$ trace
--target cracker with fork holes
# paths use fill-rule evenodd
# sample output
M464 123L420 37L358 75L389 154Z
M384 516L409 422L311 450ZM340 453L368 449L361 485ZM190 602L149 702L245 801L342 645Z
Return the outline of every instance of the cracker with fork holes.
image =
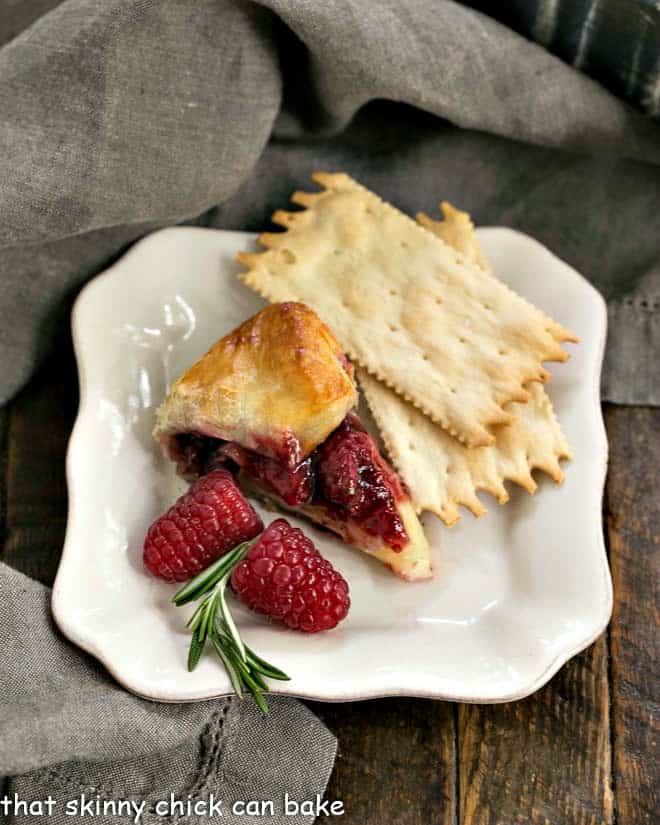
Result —
M541 383L533 382L528 386L532 396L526 404L511 403L509 408L515 418L512 424L497 427L495 445L468 449L390 389L363 370L358 370L358 380L391 459L408 485L416 510L431 510L450 526L460 518L459 505L464 505L476 516L481 516L487 511L477 495L478 490L487 491L503 504L509 497L503 481L514 481L532 494L537 486L530 472L536 468L544 471L558 484L564 479L559 460L571 458L571 450L562 432L547 394ZM485 270L489 270L489 264L480 246L469 215L442 202L443 222L419 214L417 219Z
M529 385L531 397L527 403L510 402L509 409L515 417L511 424L497 426L495 445L470 448L458 441L392 390L362 369L356 375L391 460L409 488L416 511L427 510L436 513L449 527L460 518L459 505L464 505L476 516L484 516L486 509L476 494L480 490L487 491L503 504L509 497L503 481L511 480L533 494L537 485L530 473L537 468L545 472L558 484L564 479L559 460L571 457L570 448L560 428L548 396L539 381Z
M299 300L313 307L334 332L350 358L391 387L453 435L471 446L491 445L496 440L491 427L512 421L509 401L527 401L531 395L525 384L549 378L541 362L568 358L560 343L575 336L443 241L344 174L316 173L313 177L325 190L317 193L294 192L292 201L307 208L298 212L276 212L272 220L286 227L287 232L262 234L259 240L268 250L255 254L241 253L238 260L249 268L239 277L269 301Z
M444 219L440 221L431 218L423 212L417 213L416 218L417 222L459 252L468 260L485 270L490 271L489 264L476 236L473 222L469 214L456 208L444 200L439 206Z

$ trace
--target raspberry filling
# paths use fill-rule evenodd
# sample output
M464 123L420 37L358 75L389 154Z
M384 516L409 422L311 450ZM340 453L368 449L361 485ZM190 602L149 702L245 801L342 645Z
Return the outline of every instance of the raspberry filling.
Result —
M266 489L275 493L289 506L295 506L311 501L314 493L314 470L311 456L292 469L273 459L248 450L235 443L223 443L208 454L208 467L225 466L230 461Z
M370 536L380 538L395 551L401 550L409 539L397 508L397 502L409 496L401 479L381 456L372 438L365 430L356 414L350 412L337 429L307 458L292 468L274 459L246 449L237 444L191 433L178 436L177 445L178 471L186 477L202 475L220 467L242 472L263 491L274 495L290 507L310 506L322 509L329 519L336 522L350 521Z
M408 495L402 481L381 456L373 440L363 427L357 415L349 413L342 423L317 449L317 495L320 503L339 515L346 514L368 534L380 537L393 549L401 550L409 540L395 503Z

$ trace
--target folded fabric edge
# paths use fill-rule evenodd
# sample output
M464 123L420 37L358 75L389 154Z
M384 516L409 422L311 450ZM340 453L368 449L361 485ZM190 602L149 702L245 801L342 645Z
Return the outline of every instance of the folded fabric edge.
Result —
M660 406L660 383L658 369L660 358L660 297L636 296L608 302L608 337L602 381L601 400L618 404L652 406Z

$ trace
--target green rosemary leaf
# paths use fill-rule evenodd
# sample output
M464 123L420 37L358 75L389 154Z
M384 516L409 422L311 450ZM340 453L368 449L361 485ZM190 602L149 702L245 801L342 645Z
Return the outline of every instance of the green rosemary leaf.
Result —
M211 640L216 651L222 662L229 677L235 692L242 699L244 694L243 691L243 686L240 677L234 668L233 664L214 634L211 635Z
M209 623L209 616L214 596L207 596L203 602L203 608L200 617L199 626L198 624L197 632L200 637L205 639L208 637L210 628Z
M226 578L219 587L218 594L220 604L219 609L221 615L225 626L229 635L232 639L241 659L246 662L246 655L244 645L241 638L225 599L225 592Z
M258 689L251 690L251 692L257 704L263 715L263 716L267 716L269 712L268 706L262 694Z
M268 692L268 687L258 674L251 673L247 666L239 657L232 639L224 635L224 640L227 646L221 644L220 640L216 641L215 635L213 639L216 650L222 649L225 655L231 662L237 674L243 685L247 688L254 697L263 714L267 716L268 710L263 694Z
M215 562L191 580L178 591L172 598L172 602L177 606L181 606L200 597L210 590L224 574L224 557L222 557Z
M268 687L264 685L263 681L259 675L255 679L255 675L243 664L240 669L240 673L243 681L253 694L255 691L268 692Z
M196 633L193 633L189 649L187 666L190 673L194 670L198 663L205 646L205 639L201 639Z
M208 636L207 617L207 607L206 603L205 603L201 612L200 617L196 631L200 638L205 640Z
M246 683L249 687L256 686L264 692L268 692L268 687L261 675L240 658L233 642L231 638L224 635L219 637L219 641L222 643L223 647Z
M190 629L194 632L197 628L199 624L201 617L201 613L204 608L204 604L203 602L198 605L196 609L188 621L186 627Z
M208 610L207 629L207 635L210 635L213 631L219 606L219 601L215 593L211 601L210 606Z
M252 669L269 678L282 681L289 681L290 677L285 673L273 665L258 656L252 649L245 645L245 647L248 663L252 665Z
M251 669L250 674L251 679L255 682L259 689L265 693L269 692L268 685L258 671Z
M235 645L233 639L228 633L222 621L217 621L213 632L218 641L223 647L224 650L229 651L233 651L237 662L240 663L241 667L246 667L246 663L241 660L235 649Z
M244 644L235 623L225 597L226 588L233 569L249 551L252 543L246 542L236 547L189 582L176 593L172 600L178 606L202 599L186 625L193 631L188 656L188 670L193 671L200 659L208 637L224 666L237 695L242 698L246 689L250 691L262 713L266 715L269 711L264 696L269 691L266 679L289 680L287 675L260 657Z
M180 606L197 599L212 589L223 576L227 575L251 545L247 542L238 545L229 552L221 557L199 574L188 582L173 596L172 601L175 605Z
M258 693L262 694L270 692L268 686L260 674L247 664L240 659L232 638L225 633L216 631L213 635L213 641L215 645L220 645L232 662L235 668L246 687L254 694ZM262 698L262 702L258 704L261 707L266 704Z

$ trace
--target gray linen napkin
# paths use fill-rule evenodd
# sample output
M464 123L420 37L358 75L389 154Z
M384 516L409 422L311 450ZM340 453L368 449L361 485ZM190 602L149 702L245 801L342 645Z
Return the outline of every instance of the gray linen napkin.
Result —
M610 304L610 340L603 389L608 400L632 403L660 403L658 376L660 276L660 126L557 58L484 15L447 0L298 2L294 0L267 0L261 4L213 0L190 3L173 0L0 1L6 37L35 15L34 23L0 49L0 401L12 397L51 345L56 327L65 321L67 301L84 281L136 238L154 227L191 218L220 203L209 223L230 228L263 228L270 210L303 184L312 168L347 168L405 209L431 209L446 197L473 212L478 222L511 225L535 235L599 286ZM379 99L399 102L379 118L362 118L359 128L345 128L364 104Z
M148 803L141 823L159 820L147 810L157 801L168 801L171 793L180 801L208 802L211 794L224 803L222 822L246 822L245 818L231 815L231 804L237 800L274 801L276 816L249 818L249 822L310 823L313 816L282 816L282 798L285 791L294 800L310 800L323 793L335 759L336 740L315 716L296 700L270 697L270 715L264 720L252 701L231 699L181 705L154 703L134 697L115 684L97 663L68 644L54 631L50 614L50 590L0 563L0 648L2 652L0 715L0 775L17 775L6 783L5 794L13 801L15 793L21 802L45 801L50 793L57 803L49 820L54 823L79 821L66 813L66 803L80 799L131 800ZM98 823L129 822L131 817L95 816ZM31 816L13 816L13 808L7 808L7 822L36 821ZM210 821L200 810L200 816L181 819L188 822Z
M313 168L346 169L409 212L432 211L441 198L471 210L477 222L510 225L534 235L596 283L609 301L611 327L604 391L607 398L621 402L660 403L658 382L660 274L660 128L595 82L489 18L447 0L297 2L284 0L250 3L228 0L0 0L0 191L0 400L10 399L46 353L78 287L136 239L157 226L191 220L214 227L259 229ZM334 753L334 742L298 703L278 701L268 731L246 706L218 703L176 708L147 704L124 694L90 662L56 638L47 620L47 592L0 567L0 587L7 593L19 584L23 599L0 604L4 645L0 654L1 770L23 774L10 785L36 797L52 782L157 795L171 765L181 788L200 787L199 761L217 766L206 775L230 794L236 782L255 798L296 784L304 794L323 787ZM28 643L22 617L44 642L39 649Z
M630 100L654 117L660 116L660 63L657 56L660 51L660 4L651 0L530 0L495 3L490 0L463 0L466 4L493 16L505 24L542 44L565 61L604 83L616 93Z

